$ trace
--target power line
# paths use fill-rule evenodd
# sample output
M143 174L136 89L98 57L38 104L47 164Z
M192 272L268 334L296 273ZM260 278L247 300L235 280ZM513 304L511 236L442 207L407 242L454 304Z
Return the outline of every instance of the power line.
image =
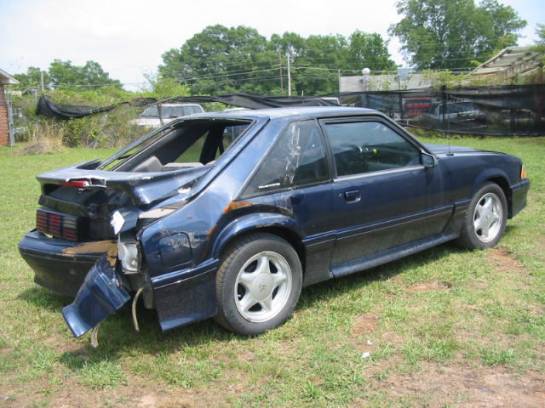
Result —
M199 80L208 78L212 78L220 76L221 77L225 77L241 75L250 73L261 72L266 72L270 71L277 70L280 65L275 65L270 68L265 69L261 69L246 71L230 73L222 74L211 74L202 76L198 76L190 78L184 78L180 80L186 81Z
M197 81L207 79L215 80L216 83L225 83L231 81L235 82L246 81L252 81L263 80L255 74L261 74L278 70L284 68L281 64L277 64L269 68L256 69L244 71L216 74L211 74L200 76L194 76L182 82L193 82L187 85L194 85ZM317 66L305 64L294 64L290 67L296 78L309 77L309 71L319 71L333 75L354 73L359 76L360 70L354 70L334 68L325 66ZM86 88L96 88L112 86L113 84L98 83L84 84L56 83L52 85L57 88L67 87ZM414 70L410 73L415 74L425 72L466 72L471 71L475 67L465 67L461 68L454 68L439 70ZM397 70L376 70L372 74L397 74ZM127 82L122 85L142 85L144 82ZM314 73L312 77L326 78L318 73ZM275 76L265 80L280 79ZM305 75L301 74L305 71Z

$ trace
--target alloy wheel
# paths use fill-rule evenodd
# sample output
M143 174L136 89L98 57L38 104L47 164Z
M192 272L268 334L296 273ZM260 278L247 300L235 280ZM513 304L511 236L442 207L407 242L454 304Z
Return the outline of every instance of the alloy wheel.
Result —
M474 231L477 237L481 242L486 243L493 241L501 231L503 219L503 207L500 199L495 193L485 193L479 200L474 210L473 219Z
M238 273L234 289L236 307L243 318L251 322L264 322L273 318L283 310L287 303L292 289L293 281L292 272L288 262L283 256L276 252L270 251L263 251L256 254L246 261Z

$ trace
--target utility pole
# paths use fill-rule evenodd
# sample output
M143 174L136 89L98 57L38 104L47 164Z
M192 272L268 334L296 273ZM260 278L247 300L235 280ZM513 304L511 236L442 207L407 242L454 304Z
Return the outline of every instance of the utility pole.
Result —
M44 92L45 87L44 84L44 71L42 70L40 70L40 82L42 95Z
M281 94L285 93L284 92L284 83L282 69L282 63L281 54L280 52L278 53L279 59L279 72L280 78Z
M289 50L286 54L287 60L287 77L288 85L287 83L288 91L288 96L291 96L291 76L290 59L290 55Z

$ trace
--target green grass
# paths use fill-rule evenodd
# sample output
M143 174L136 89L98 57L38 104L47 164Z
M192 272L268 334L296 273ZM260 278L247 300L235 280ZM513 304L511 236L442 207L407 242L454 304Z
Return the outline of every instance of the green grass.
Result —
M231 335L209 321L161 334L154 313L142 310L141 334L134 334L127 309L101 324L98 349L91 349L88 337L72 339L59 311L68 301L32 284L33 273L16 252L20 236L33 227L39 188L34 176L43 171L110 154L109 150L67 149L55 154L26 156L8 148L0 148L0 350L0 399L9 406L34 406L81 405L114 406L135 405L151 399L158 405L233 405L237 406L280 405L290 406L391 405L451 405L470 400L484 386L475 379L473 389L464 388L461 380L450 385L452 394L432 384L469 373L477 378L496 372L515 381L542 381L545 377L545 189L545 138L513 138L483 139L465 138L451 143L513 153L524 160L532 182L528 208L511 222L498 250L469 252L447 245L334 282L328 282L305 289L294 317L282 327L253 339ZM374 324L358 327L358 322L372 315ZM486 384L499 396L505 387ZM521 385L518 389L521 395L529 392ZM441 140L423 139L427 142L445 143ZM366 359L362 352L372 353Z

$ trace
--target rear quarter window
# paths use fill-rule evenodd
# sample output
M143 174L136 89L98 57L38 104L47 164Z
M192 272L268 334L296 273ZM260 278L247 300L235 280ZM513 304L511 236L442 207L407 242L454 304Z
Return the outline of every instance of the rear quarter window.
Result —
M250 196L298 186L318 183L327 180L329 176L325 150L321 137L320 130L314 121L293 122L282 133L262 162L243 193L244 196Z

